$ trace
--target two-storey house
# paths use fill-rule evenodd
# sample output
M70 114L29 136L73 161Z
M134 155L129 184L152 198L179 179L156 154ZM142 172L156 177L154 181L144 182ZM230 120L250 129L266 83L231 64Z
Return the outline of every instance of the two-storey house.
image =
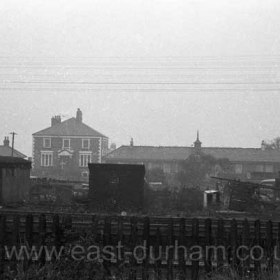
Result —
M82 122L82 113L80 109L78 109L75 117L62 121L60 116L54 116L51 120L51 126L33 134L33 167L32 174L39 177L44 177L68 180L75 180L79 181L88 179L88 162L101 163L102 156L105 155L108 150L108 137L107 137Z

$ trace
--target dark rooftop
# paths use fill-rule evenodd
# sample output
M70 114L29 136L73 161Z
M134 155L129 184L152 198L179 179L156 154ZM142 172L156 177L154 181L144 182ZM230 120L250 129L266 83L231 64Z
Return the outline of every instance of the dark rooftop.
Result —
M117 149L111 152L104 157L105 159L122 160L155 161L174 161L172 160L178 161L187 159L191 155L194 150L194 147L175 147L157 146L159 147L151 146L122 146ZM233 162L280 162L280 151L276 150L263 150L259 148L241 148L219 147L202 147L200 151L206 154L211 155L216 158L227 158Z
M31 168L31 162L26 160L22 158L16 157L4 156L0 156L0 167L20 166L25 165L23 166L27 167Z
M37 136L45 136L43 135L50 136L82 136L101 137L107 137L102 134L99 132L93 129L87 125L79 121L75 118L74 117L60 123L37 132L32 135Z

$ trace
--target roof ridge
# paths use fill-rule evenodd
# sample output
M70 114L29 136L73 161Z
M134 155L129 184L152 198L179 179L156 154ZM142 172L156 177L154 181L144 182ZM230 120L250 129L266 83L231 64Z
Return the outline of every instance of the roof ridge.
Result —
M53 126L50 126L46 128L36 132L31 135L36 136L42 136L46 135L61 136L91 136L108 138L108 137L86 124L82 122L78 122L75 117L72 117L64 121Z
M138 148L136 147L153 148L195 148L192 146L161 146L143 145L132 145L134 146L126 145L122 145L119 147L133 147ZM262 148L245 147L227 147L229 146L221 147L215 147L209 146L211 147L201 147L201 149L211 148L212 149L250 149L259 150Z
M19 157L26 158L27 156L16 149L14 147L14 152L16 155L17 153ZM9 148L7 149L12 150L12 147L3 145L0 145L0 148Z
M108 137L101 133L95 129L94 129L88 125L82 122L82 124L89 128L90 129L96 132L104 137L108 138Z

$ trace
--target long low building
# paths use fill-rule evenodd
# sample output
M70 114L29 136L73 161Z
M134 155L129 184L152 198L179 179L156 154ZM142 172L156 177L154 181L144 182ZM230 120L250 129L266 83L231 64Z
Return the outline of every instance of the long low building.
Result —
M121 146L108 154L103 158L103 162L112 163L123 163L144 164L147 170L158 168L162 169L165 174L176 174L180 169L182 162L189 158L190 155L194 153L203 153L219 159L225 158L229 160L232 167L231 169L235 178L257 181L268 178L275 178L280 170L280 150L265 150L264 147L258 148L245 148L223 147L202 147L198 136L194 143L194 147L189 147L147 146L136 146L132 145L128 146Z

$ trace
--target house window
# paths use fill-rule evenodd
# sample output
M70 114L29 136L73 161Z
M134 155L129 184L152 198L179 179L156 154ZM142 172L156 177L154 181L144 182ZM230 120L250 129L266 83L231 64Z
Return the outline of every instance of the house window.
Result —
M49 166L53 166L53 153L51 152L41 152L41 166L47 167Z
M88 139L82 139L82 148L85 149L89 149L90 147L90 140Z
M43 138L43 147L46 148L51 148L51 138Z
M163 165L163 169L164 173L170 173L171 171L171 164L167 163L164 163Z
M63 139L63 149L70 149L70 139Z
M242 174L243 167L242 164L235 164L235 173L238 174Z
M273 165L271 164L266 164L265 167L265 172L269 173L273 173L274 171Z
M79 159L79 166L82 167L88 167L88 163L92 162L91 161L91 154L81 153Z
M255 168L255 171L258 172L264 172L264 165L262 164L257 164Z

